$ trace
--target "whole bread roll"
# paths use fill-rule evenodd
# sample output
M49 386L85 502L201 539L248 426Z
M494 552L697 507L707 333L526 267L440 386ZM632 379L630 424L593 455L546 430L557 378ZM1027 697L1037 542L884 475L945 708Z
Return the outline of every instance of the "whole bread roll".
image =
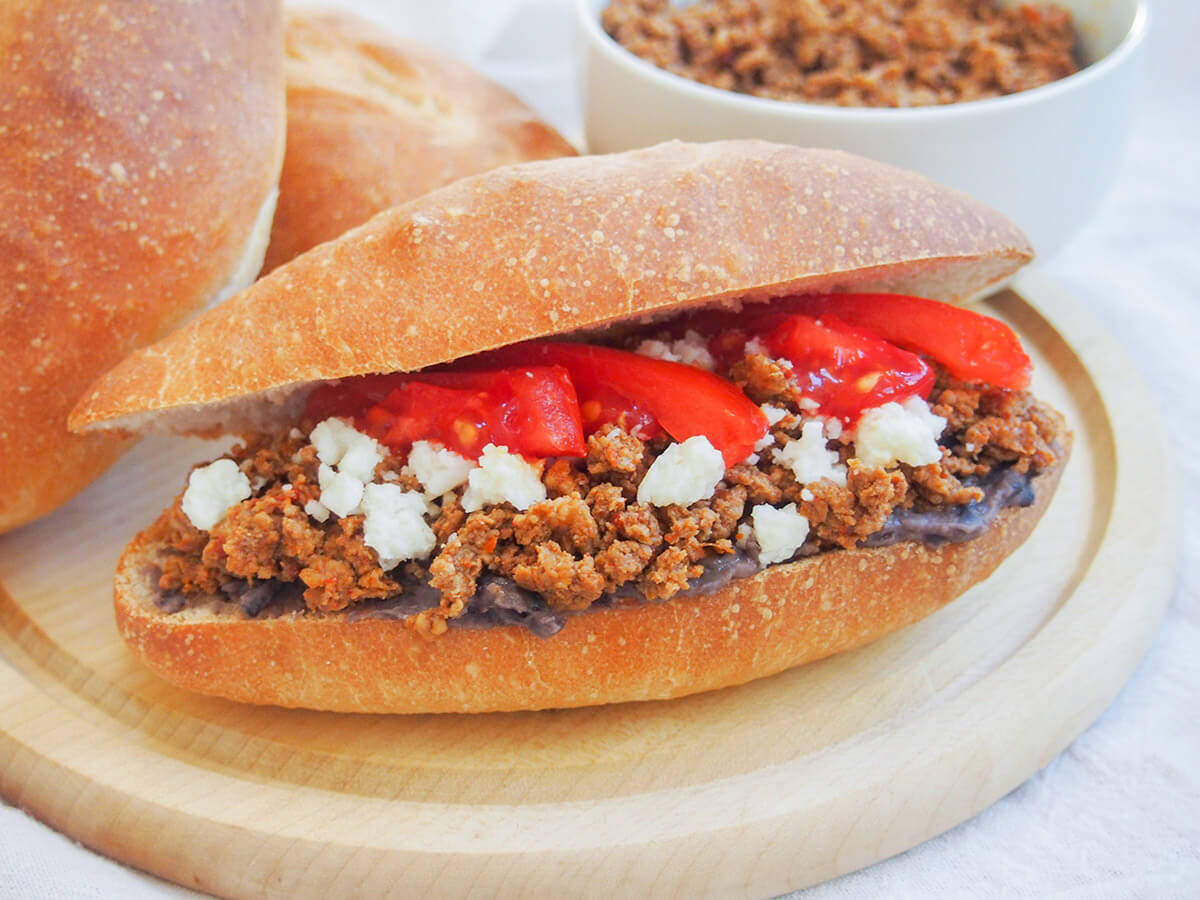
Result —
M280 197L264 267L266 272L386 210L462 177L516 162L574 155L574 148L516 97L448 54L383 33L378 26L347 13L291 10L285 18L285 66L287 81L287 148L280 183Z
M284 140L281 14L278 3L225 0L188 4L100 4L78 0L5 4L0 14L0 383L0 531L14 528L61 505L108 467L127 445L114 435L70 435L66 415L89 383L133 349L153 340L202 307L249 284L260 267L270 225Z

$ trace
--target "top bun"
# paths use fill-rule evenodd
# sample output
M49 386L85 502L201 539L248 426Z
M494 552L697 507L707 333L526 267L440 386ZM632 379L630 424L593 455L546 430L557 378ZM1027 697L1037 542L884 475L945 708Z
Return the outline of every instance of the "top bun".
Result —
M265 249L283 150L284 126L281 15L277 3L211 2L183 4L100 4L83 0L6 3L0 11L0 198L0 385L0 532L17 526L64 503L110 464L126 446L113 435L72 436L66 429L67 414L89 383L132 350L160 336L190 313L247 285L257 272Z
M447 54L381 33L379 26L343 12L288 11L285 23L285 66L287 82L287 148L280 183L280 197L264 268L266 272L381 212L462 177L516 162L574 155L575 149L517 98Z
M1032 257L1027 239L1009 220L969 198L911 173L844 153L746 141L692 145L674 142L627 153L525 163L463 180L387 212L277 270L231 301L128 359L96 383L72 415L72 427L195 431L246 430L287 422L314 382L374 372L410 371L522 340L601 327L618 320L653 316L724 299L765 299L793 292L885 288L948 300L960 300L1008 276Z

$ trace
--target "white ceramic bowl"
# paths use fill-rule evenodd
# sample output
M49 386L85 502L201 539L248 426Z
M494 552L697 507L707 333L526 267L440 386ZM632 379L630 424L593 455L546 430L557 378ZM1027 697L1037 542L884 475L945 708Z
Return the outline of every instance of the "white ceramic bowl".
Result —
M1041 259L1054 254L1086 224L1115 176L1135 112L1140 81L1138 59L1147 24L1146 0L1055 0L1074 14L1087 64L1079 73L1041 87L1004 97L940 106L902 109L842 108L757 98L713 88L663 71L626 51L601 29L598 13L608 0L576 0L581 50L580 76L586 138L591 152L605 153L645 146L676 138L691 141L752 137L800 145L839 148L907 168L968 193L1006 213L1029 234Z

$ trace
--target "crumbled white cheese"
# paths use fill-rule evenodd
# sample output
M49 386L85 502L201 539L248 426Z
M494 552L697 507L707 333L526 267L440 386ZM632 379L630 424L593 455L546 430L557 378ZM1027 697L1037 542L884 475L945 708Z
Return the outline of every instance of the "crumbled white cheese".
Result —
M788 410L769 404L762 404L761 409L767 419L768 425L767 431L756 443L753 447L754 451L761 451L770 447L776 442L771 429L784 418L789 415Z
M209 464L196 468L189 474L188 485L182 499L182 510L192 524L201 531L208 531L223 520L230 507L250 497L252 492L249 480L232 459L219 459Z
M638 502L647 502L660 507L675 504L684 506L711 497L717 484L726 472L722 454L704 436L696 435L681 443L672 444L653 462L640 483L637 495Z
M760 547L759 562L763 566L785 561L791 558L802 545L807 537L810 525L808 519L798 512L794 502L778 509L766 504L756 505L751 512L756 540Z
M744 350L745 354L758 354L770 358L771 355L768 349L759 338L753 338L745 344Z
M356 513L363 496L364 488L363 482L346 473L337 472L330 466L321 463L318 469L318 480L321 488L320 503L340 518Z
M435 443L423 440L414 442L410 451L405 473L414 475L421 484L427 497L439 497L466 482L471 471L476 468L475 462Z
M715 361L708 349L706 340L694 330L688 330L683 338L667 342L655 340L643 340L636 349L637 354L694 366L710 371L715 370Z
M789 439L784 447L775 451L773 457L776 462L791 469L798 483L803 486L827 478L839 486L846 485L846 466L840 463L838 453L827 449L823 423L819 420L806 420L802 427L800 440Z
M377 441L340 419L330 417L313 428L309 439L315 448L321 462L363 483L373 481L375 467L388 455Z
M304 512L319 523L323 523L328 520L330 513L329 509L317 500L313 499L306 502L304 508Z
M343 450L341 438L341 433L350 428L344 421L334 418L327 418L315 426L310 433L309 440L316 450L320 461L331 466L335 465L340 459Z
M385 454L379 452L378 445L372 439L366 438L370 443L358 443L348 448L337 466L339 472L354 478L363 483L368 483L374 480L375 467L381 462Z
M842 421L834 416L823 419L825 435L829 440L837 440L841 438L844 430L844 426Z
M669 344L663 341L647 339L641 341L635 349L635 352L640 355L668 361L678 361L678 358L672 352Z
M403 561L428 557L436 545L436 537L424 518L426 511L426 500L420 493L404 490L396 484L367 484L361 503L364 515L363 532L363 543L377 552L381 566L386 572Z
M365 486L373 480L376 467L387 455L387 451L375 440L341 419L330 417L317 424L309 435L310 442L316 450L321 464L318 469L318 481L321 488L320 500L310 500L304 507L306 514L318 522L326 522L331 513L341 518L358 513Z
M488 444L483 450L478 467L471 470L468 477L468 486L462 497L463 509L468 512L476 511L486 505L508 502L519 510L525 510L535 503L546 499L546 491L538 469L526 462L520 455L510 453L506 447Z
M708 348L706 340L694 331L687 331L683 339L673 342L673 351L679 356L681 361L687 364L710 371L714 371L716 366L715 361Z
M900 463L919 466L937 462L942 456L936 441L946 426L946 420L933 414L924 400L916 395L905 400L903 404L890 402L866 411L860 418L853 435L856 456L866 465L887 467Z
M785 408L772 405L764 402L760 407L767 419L769 426L773 427L784 418L789 415L789 411Z

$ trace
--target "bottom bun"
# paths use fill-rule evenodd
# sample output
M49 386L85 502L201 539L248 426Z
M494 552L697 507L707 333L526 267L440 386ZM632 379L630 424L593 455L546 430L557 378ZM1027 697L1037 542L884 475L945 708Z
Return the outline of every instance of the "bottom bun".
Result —
M153 574L159 550L140 535L126 550L117 568L115 596L118 627L126 642L156 673L177 686L242 702L338 711L389 713L478 712L575 707L638 700L666 699L739 684L863 645L928 616L986 577L1030 535L1048 505L1064 466L1061 461L1035 479L1036 502L1029 507L1005 509L985 534L969 542L933 548L910 541L880 548L833 551L764 570L710 595L589 611L569 617L559 634L542 639L520 626L451 630L436 640L426 640L393 619L347 620L345 614L293 613L251 620L238 611L219 613L198 605L170 615L156 607Z

